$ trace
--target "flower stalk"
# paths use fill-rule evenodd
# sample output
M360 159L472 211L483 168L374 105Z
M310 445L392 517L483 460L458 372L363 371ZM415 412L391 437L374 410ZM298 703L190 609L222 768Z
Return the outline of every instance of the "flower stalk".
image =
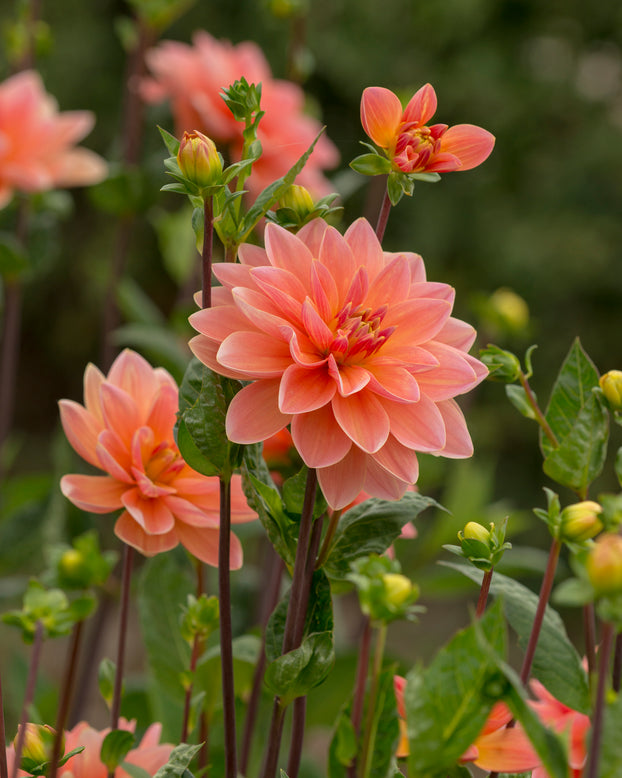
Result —
M389 195L388 188L385 188L385 191L375 230L375 232L379 242L382 243L390 212L392 205Z
M481 618L485 610L487 602L494 569L492 568L485 572L480 589L480 591L475 615L477 619Z
M370 652L372 633L371 621L369 615L364 615L364 625L359 646L359 653L357 665L355 686L353 698L351 721L356 738L358 739L362 720L365 689L369 663ZM357 764L356 758L348 768L348 774L349 778L356 778L357 772Z
M360 778L367 778L370 774L378 721L378 712L376 708L376 701L377 697L388 628L386 622L382 622L378 628L376 642L369 695L367 709L359 774Z
M8 770L6 748L6 735L4 715L4 707L2 689L2 681L0 676L0 778L8 778Z
M17 778L23 750L26 732L26 727L29 709L34 699L35 690L41 651L43 643L44 630L42 622L39 619L36 624L30 663L20 721L15 747L15 752L14 761L11 778Z
M591 744L585 774L586 778L598 778L598 774L602 739L605 703L610 655L615 630L612 622L605 622L603 626L602 639L598 654L599 665L597 691L592 726Z

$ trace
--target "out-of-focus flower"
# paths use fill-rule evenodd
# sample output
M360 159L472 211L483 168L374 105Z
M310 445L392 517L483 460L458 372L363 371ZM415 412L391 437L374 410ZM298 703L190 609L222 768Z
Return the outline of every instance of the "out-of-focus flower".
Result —
M600 377L599 384L606 398L614 410L622 410L622 371L618 370L611 370Z
M560 702L536 679L530 681L530 688L537 700L528 703L537 713L542 722L558 733L565 733L569 739L569 765L572 771L571 778L580 778L587 758L587 739L591 725L589 717L566 706ZM532 778L548 778L549 774L542 766L534 771Z
M440 173L469 170L481 164L491 153L495 140L492 134L477 126L466 124L450 126L443 124L427 125L437 109L437 95L429 83L415 93L404 110L397 95L390 90L382 87L369 87L364 90L361 102L361 122L366 133L378 147L384 150L394 169L406 173Z
M100 759L100 752L103 740L110 730L96 730L85 722L81 722L65 733L65 753L84 746L84 751L72 757L58 771L59 778L106 778L108 771ZM161 724L157 723L151 725L146 731L139 745L128 752L124 760L143 769L152 777L167 762L173 748L172 744L160 744ZM135 732L136 722L120 719L119 729ZM11 776L14 758L14 749L11 745L7 750L8 772ZM129 774L119 766L114 773L114 778L130 778ZM18 775L24 776L27 774L19 770Z
M57 102L46 92L39 75L34 71L24 71L10 77L0 84L0 209L11 200L14 191L39 192L61 187L83 186L98 183L106 177L107 167L103 159L92 151L82 148L75 148L75 144L89 133L94 123L94 115L88 111L76 111L58 112Z
M253 381L235 396L227 413L227 433L232 441L247 443L264 440L291 423L293 442L307 466L317 469L320 485L331 508L344 508L360 493L397 500L418 477L417 450L458 458L472 455L472 444L462 413L453 398L475 387L488 373L481 362L467 354L476 334L472 327L450 316L455 292L449 285L427 282L422 258L414 253L384 253L369 223L360 218L343 235L320 219L310 222L296 236L271 223L265 229L266 249L244 244L240 249L241 265L216 264L213 271L223 286L214 289L213 307L193 314L189 320L200 334L191 340L191 348L202 362L223 375Z
M208 187L218 182L222 174L222 163L215 145L213 141L202 133L197 131L185 131L181 140L177 157L178 164L182 174L200 188Z
M505 703L499 702L494 705L484 726L475 741L460 758L461 763L472 763L486 771L515 773L529 771L541 763L520 724L508 729L507 725L513 718ZM400 676L394 676L394 686L400 723L401 736L396 754L398 758L407 757L409 753L404 696L406 685L406 679Z
M598 596L618 595L622 593L622 536L615 533L604 533L598 537L593 546L589 551L585 564L585 568L590 582Z
M253 172L245 185L254 196L275 180L284 175L309 147L321 128L319 122L304 113L304 93L297 84L272 78L271 70L260 48L251 41L233 45L227 41L218 41L206 32L200 31L193 36L193 46L173 41L164 41L147 53L146 58L152 77L143 81L142 94L147 101L156 102L169 98L178 136L185 130L198 128L218 143L229 145L234 162L240 159L243 146L243 125L236 121L220 96L222 90L243 77L250 83L262 83L261 109L266 112L259 123L258 136L263 148L263 155L253 166ZM339 158L336 148L328 138L322 135L297 181L319 197L332 191L322 171L335 166Z
M219 478L200 475L185 463L176 445L173 432L178 404L178 389L174 380L164 369L151 367L143 357L126 348L116 359L106 378L92 363L86 368L84 379L84 406L69 400L60 400L61 421L69 442L81 457L107 474L103 476L67 475L60 480L62 493L81 509L101 514L124 508L115 525L115 532L119 538L148 556L169 550L181 543L195 556L210 565L218 565L219 507ZM232 476L232 523L252 521L257 516L246 503L239 476ZM232 534L230 567L237 568L242 564L242 550L239 540Z

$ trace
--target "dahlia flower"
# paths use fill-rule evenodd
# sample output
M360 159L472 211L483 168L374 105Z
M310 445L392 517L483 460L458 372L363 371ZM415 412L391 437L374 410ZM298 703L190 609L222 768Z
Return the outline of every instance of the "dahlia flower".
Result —
M142 356L126 348L116 359L106 378L92 363L87 366L84 378L84 406L70 400L60 400L61 422L69 442L82 458L107 475L66 475L61 480L61 489L64 495L79 508L96 513L105 513L124 508L115 525L115 533L123 541L148 556L172 549L180 543L197 558L213 566L218 566L219 504L219 478L202 476L189 467L182 458L174 439L174 428L178 403L178 388L173 378L162 368L153 369ZM257 518L244 499L239 476L232 476L232 523L247 522ZM239 540L232 534L230 563L233 569L242 565L242 550Z
M146 60L153 77L143 80L141 91L145 100L156 103L169 98L178 136L185 131L200 130L219 144L228 145L234 162L240 159L243 146L242 124L236 121L220 95L222 90L244 76L249 83L262 83L261 108L266 112L259 123L258 136L263 148L263 155L253 166L253 173L245 184L253 196L287 172L309 147L321 128L319 122L304 114L304 93L297 84L272 78L271 70L260 48L251 41L233 45L227 41L218 41L203 30L194 34L192 46L174 41L165 41L147 52ZM339 156L335 146L328 138L322 135L297 181L318 196L329 194L332 190L321 171L337 165Z
M446 284L426 282L423 260L417 254L384 252L368 222L360 218L343 235L320 219L309 223L296 236L271 223L265 229L265 249L246 244L240 248L241 264L215 264L214 273L223 286L213 289L213 307L194 313L189 320L198 333L189 346L202 362L220 374L252 382L235 395L227 413L227 434L234 442L249 443L264 440L290 424L294 443L307 467L316 468L320 484L330 506L339 510L354 500L361 491L387 499L398 499L418 477L417 450L461 458L472 455L472 445L462 413L453 398L477 385L488 374L484 365L467 353L476 335L472 327L450 316L455 292Z
M60 187L69 187L93 184L105 179L107 168L103 159L93 152L83 148L75 148L74 144L89 133L94 123L94 115L88 111L70 111L59 113L56 102L45 90L40 77L35 71L24 71L10 77L0 84L0 209L8 204L15 190L38 192Z
M481 164L491 153L495 140L492 134L477 126L466 124L450 126L442 124L426 125L436 111L437 103L436 93L429 83L415 93L404 110L398 97L391 90L381 87L369 87L364 90L361 102L361 122L366 133L377 146L384 150L394 169L407 173L439 173L469 170Z
M100 759L100 752L103 741L110 729L96 730L85 722L81 722L65 733L65 753L82 746L84 750L69 759L65 765L58 770L58 778L106 778L108 770ZM160 744L161 724L157 723L151 725L146 731L139 745L128 752L124 760L141 768L152 777L168 760L173 747L169 744ZM15 753L12 745L7 750L8 775L12 774ZM119 728L134 733L136 722L120 719ZM129 774L119 766L114 773L115 778L130 778ZM28 774L20 770L17 775L24 776Z

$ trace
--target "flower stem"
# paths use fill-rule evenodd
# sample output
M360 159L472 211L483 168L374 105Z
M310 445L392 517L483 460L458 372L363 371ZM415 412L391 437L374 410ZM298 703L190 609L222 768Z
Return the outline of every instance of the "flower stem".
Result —
M202 253L202 308L211 308L212 259L213 247L213 198L209 196L204 199L204 229Z
M529 679L546 607L549 599L552 588L558 560L562 545L560 539L554 539L552 543L548 559L545 573L541 587L538 604L520 675L522 683L526 685Z
M134 549L125 543L123 555L123 564L121 598L117 652L117 658L113 696L111 707L111 730L117 729L120 714L122 687L124 670L125 650L127 636L132 568Z
M362 718L366 680L368 671L372 631L370 618L366 614L359 649L359 654L356 673L356 677L352 708L352 714L351 719L354 732L357 740L359 735ZM356 758L348 768L348 774L349 778L356 778L357 770Z
M609 662L614 632L614 625L610 622L604 622L602 638L598 654L599 665L597 691L593 717L590 750L584 778L597 778L603 729L604 712Z
M536 417L536 421L540 426L554 448L559 448L559 443L538 404L537 400L532 390L524 373L520 370L519 379L521 385L525 392L528 401Z
M588 668L588 674L591 676L596 670L596 649L595 626L595 620L594 607L593 603L587 603L583 609L583 615L585 639L585 650Z
M612 680L612 684L613 692L620 692L622 669L622 633L618 633L616 636L615 643L613 667Z
M222 677L223 708L225 748L225 778L237 778L237 756L232 642L231 592L230 585L230 548L231 526L231 481L220 478L219 563L218 568L220 620L220 638Z
M475 615L479 620L485 611L493 573L493 567L490 570L485 572L480 589L480 592Z
M73 691L79 653L82 642L83 621L79 621L74 624L64 677L60 702L56 720L55 733L49 778L55 778L57 773L59 760L62 756L61 751L63 740L63 734L66 727Z
M378 241L381 243L383 239L391 208L391 203L388 192L388 187L385 191L384 196L375 230Z
M330 552L334 536L337 529L339 520L342 514L342 509L332 511L330 518L329 523L316 563L316 569L321 568L325 562Z
M307 700L306 696L302 696L295 699L293 706L292 732L290 742L290 749L287 768L287 772L288 778L297 778L300 766L306 719L306 708Z
M36 683L41 652L43 641L43 623L39 620L36 624L28 676L15 748L14 761L11 778L17 778L18 771L21 760L26 732L26 725L28 716L28 712L34 698Z
M4 709L1 678L0 679L0 778L8 778L8 772L6 748L6 735L4 713Z
M367 706L363 743L363 747L360 764L360 778L366 778L370 775L372 759L374 751L378 713L376 705L387 633L387 623L382 623L378 629L372 672L371 683Z
M191 704L193 684L191 679L185 692L182 726L180 742L187 743ZM201 652L201 639L198 634L195 634L193 641L189 669L191 678L193 678L196 669L196 665Z

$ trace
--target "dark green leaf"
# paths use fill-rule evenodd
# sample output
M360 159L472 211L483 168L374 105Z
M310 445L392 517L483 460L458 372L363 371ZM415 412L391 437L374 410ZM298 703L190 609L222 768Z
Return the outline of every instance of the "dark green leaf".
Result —
M293 565L295 550L295 545L290 542L291 538L290 528L293 523L285 511L281 496L274 484L270 485L259 479L247 469L246 456L242 464L242 471L244 491L250 506L256 510L272 544L279 555L288 565Z
M155 774L154 778L182 778L192 760L201 748L202 744L197 745L181 744L173 749L166 765L162 766Z
M117 729L109 732L103 740L100 752L100 759L110 772L114 772L134 745L135 740L133 732Z
M387 183L387 192L392 205L395 206L398 204L405 192L403 182L404 175L396 173L395 171L391 171L388 176Z
M357 737L351 719L350 705L346 709L341 711L337 720L334 734L329 749L328 768L329 778L345 778L346 772L345 768L349 766L357 753Z
M0 235L0 276L7 278L17 277L29 268L29 260L27 252L14 235L10 233L1 232Z
M603 729L599 770L599 778L618 778L622 773L622 739L620 735L622 724L622 695L618 694L614 700L610 700L606 706L604 714Z
M511 384L505 385L505 391L508 398L512 404L521 414L527 418L534 420L536 419L535 413L527 398L526 393L522 386Z
M196 696L203 693L202 709L210 713L222 706L222 667L220 655L220 646L216 645L206 652L197 665L193 690ZM238 698L247 699L250 694L253 682L255 669L261 650L261 641L256 635L243 635L235 638L232 643L235 694Z
M172 157L176 157L179 150L180 142L177 138L167 131L162 128L163 127L157 126L163 141L169 153Z
M385 778L389 773L400 738L400 729L394 687L394 681L395 667L383 671L380 675L378 693L375 705L374 715L375 739L373 746L370 774L371 778Z
M412 492L408 492L398 501L369 499L347 511L340 519L330 552L324 566L325 571L331 578L343 580L350 571L350 564L357 558L374 553L382 555L400 534L403 526L408 522L413 520L425 509L432 506L441 507L434 499Z
M307 467L303 466L299 472L285 481L283 485L283 500L285 507L288 512L297 516L302 516L308 471ZM326 511L327 504L321 491L318 485L316 493L313 516L317 518Z
M547 606L533 665L533 674L561 702L579 712L586 713L591 710L587 677L582 665L581 658L568 639L561 617L551 606ZM538 597L523 585L501 574L495 572L492 578L490 591L493 596L502 598L507 619L517 634L521 647L526 647L533 623L538 601ZM470 566L456 562L441 562L442 565L455 569L480 585L484 574Z
M301 646L279 657L267 667L265 675L265 684L287 704L297 697L306 695L310 690L321 683L327 676L332 668L335 659L332 632L322 632L311 634L303 640Z
M151 778L151 773L137 765L124 761L120 765L124 772L128 774L132 778Z

